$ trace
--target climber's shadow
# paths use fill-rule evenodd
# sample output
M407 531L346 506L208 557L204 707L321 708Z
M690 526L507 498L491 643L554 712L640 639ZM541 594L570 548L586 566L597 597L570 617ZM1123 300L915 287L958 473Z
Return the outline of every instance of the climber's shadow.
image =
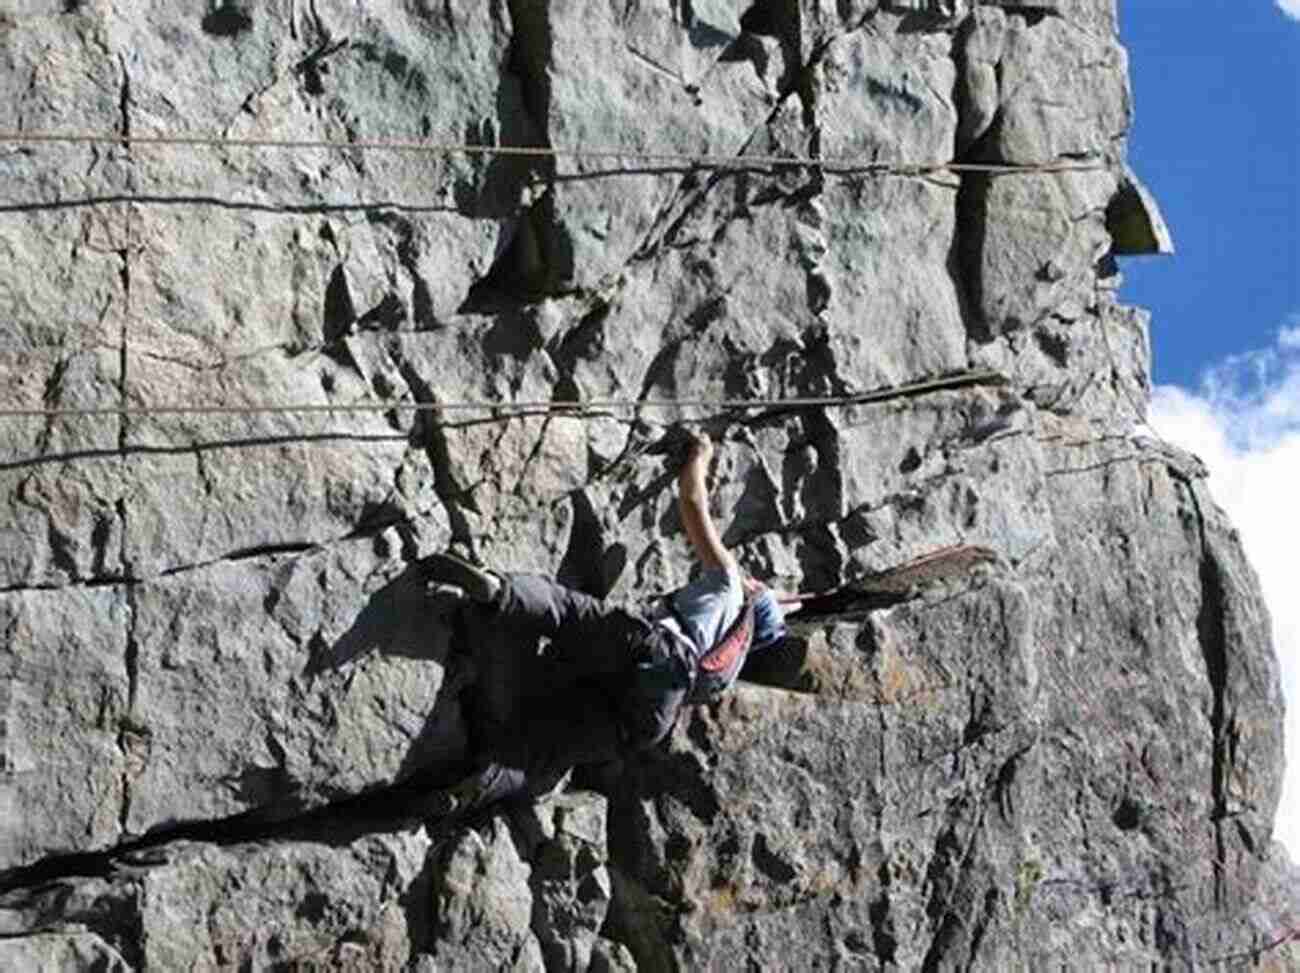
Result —
M308 678L325 678L362 664L371 656L401 657L435 663L442 667L442 680L396 774L397 780L417 779L430 786L463 769L463 765L507 727L517 732L522 708L543 688L553 684L551 663L539 653L538 640L494 623L487 610L452 594L428 589L427 575L416 562L371 594L346 630L331 644L320 644L303 671Z
M374 653L435 662L443 667L446 679L438 697L463 693L475 715L495 724L507 723L517 716L522 701L535 694L538 683L553 681L554 663L539 654L539 640L495 623L486 609L454 594L428 590L420 565L413 564L372 594L346 631L330 646L321 646L303 671L310 677L349 666Z
M428 589L425 574L416 563L410 565L369 595L344 632L331 643L319 640L302 673L309 681L324 680L326 693L347 692L357 670L366 668L378 657L412 659L440 666L442 677L435 690L422 704L413 699L409 702L424 709L418 728L414 727L394 776L397 782L419 777L424 783L413 785L418 789L449 781L461 770L473 748L473 689L477 676L471 660L475 640L483 637L482 627L475 617L480 612L452 594Z
M792 634L769 648L751 655L745 662L740 674L741 679L748 682L780 689L800 690L804 688L804 675L809 653L809 640L802 635Z
M417 565L412 564L370 596L347 630L331 645L319 644L304 670L304 675L311 677L342 668L372 653L435 661L446 663L453 647L452 633L459 622L459 601L452 596L429 591Z

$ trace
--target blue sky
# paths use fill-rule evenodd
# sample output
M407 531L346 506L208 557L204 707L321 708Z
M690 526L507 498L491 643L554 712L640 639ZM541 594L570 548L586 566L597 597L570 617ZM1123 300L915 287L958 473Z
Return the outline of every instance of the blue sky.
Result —
M1157 198L1175 239L1176 256L1128 260L1123 263L1126 301L1151 309L1155 383L1150 425L1161 436L1198 454L1210 468L1209 490L1235 523L1269 605L1287 703L1287 772L1275 835L1300 862L1300 599L1295 598L1295 551L1300 549L1300 512L1294 499L1300 473L1300 195L1300 0L1120 0L1122 39L1129 50L1136 106L1129 161Z
M1126 299L1152 310L1155 380L1192 386L1206 365L1243 350L1271 345L1277 328L1300 309L1300 76L1300 2L1291 0L1292 18L1273 0L1120 0L1121 37L1129 51L1137 117L1130 139L1130 162L1157 198L1179 249L1176 258L1125 261Z

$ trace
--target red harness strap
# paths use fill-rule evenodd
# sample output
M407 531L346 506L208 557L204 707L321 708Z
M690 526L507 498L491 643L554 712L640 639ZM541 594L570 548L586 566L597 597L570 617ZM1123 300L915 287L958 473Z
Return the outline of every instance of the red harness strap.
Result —
M724 672L737 663L739 659L748 649L752 641L754 625L754 610L753 601L747 598L738 617L719 642L699 659L699 669L712 673Z
M715 701L734 682L742 667L752 643L755 625L754 600L747 597L737 618L713 647L697 658L695 676L689 698L689 702L700 703Z

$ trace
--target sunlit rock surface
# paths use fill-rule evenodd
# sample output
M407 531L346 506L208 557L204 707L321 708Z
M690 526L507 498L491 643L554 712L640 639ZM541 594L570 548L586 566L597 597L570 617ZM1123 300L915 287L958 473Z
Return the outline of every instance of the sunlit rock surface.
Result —
M1156 204L1124 162L1132 99L1112 0L981 3L953 0L345 3L328 0L186 5L30 2L0 16L0 130L107 134L110 143L9 142L0 148L0 409L87 410L216 405L254 412L0 416L0 967L19 969L528 969L1109 967L1300 963L1285 938L1300 922L1293 867L1270 842L1282 766L1281 693L1260 589L1194 458L1135 435L1149 394L1146 313L1119 303L1117 255L1172 248ZM578 772L565 793L446 834L409 819L402 800L471 756L473 655L450 604L424 591L413 562L453 543L499 566L545 571L589 592L636 601L685 581L691 566L666 459L649 447L678 419L702 420L719 445L712 477L721 529L747 569L789 589L830 591L954 542L991 548L997 559L883 608L845 598L799 622L784 654L755 661L723 703L684 714L670 740L643 759ZM606 407L546 414L550 400L769 400L859 393L973 371L978 383L840 408ZM556 156L379 151L381 139L455 147L551 147ZM148 135L345 143L353 147L145 144ZM1054 171L873 171L954 161Z

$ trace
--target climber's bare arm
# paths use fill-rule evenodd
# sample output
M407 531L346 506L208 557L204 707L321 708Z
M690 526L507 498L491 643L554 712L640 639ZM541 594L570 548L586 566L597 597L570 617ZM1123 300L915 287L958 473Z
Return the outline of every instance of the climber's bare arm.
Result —
M713 453L712 443L706 435L698 434L690 446L687 460L678 476L680 517L696 555L706 568L721 568L727 570L738 570L733 555L725 548L708 508L708 493L706 485L708 465ZM773 591L786 615L797 611L803 606L799 594Z
M706 484L707 468L713 452L712 444L706 434L696 435L689 448L688 457L678 476L680 516L691 544L697 556L706 568L736 569L736 561L723 545L720 535L709 511Z
M742 583L747 593L754 596L758 591L766 589L771 593L786 615L799 611L804 604L800 594L779 590L764 584L751 577L743 579Z

